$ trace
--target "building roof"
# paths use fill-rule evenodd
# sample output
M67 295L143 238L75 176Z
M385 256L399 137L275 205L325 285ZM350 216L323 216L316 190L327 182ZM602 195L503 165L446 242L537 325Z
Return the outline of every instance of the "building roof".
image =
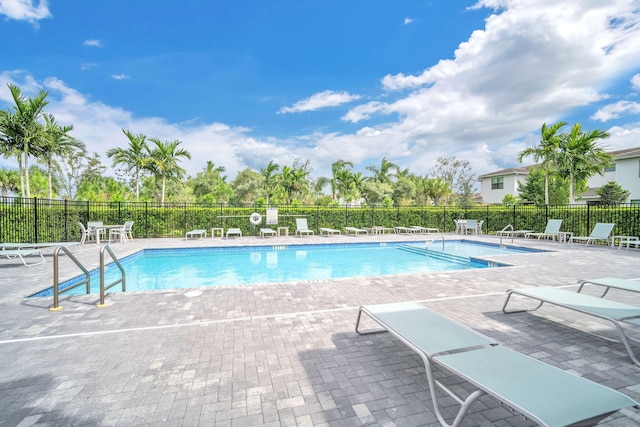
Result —
M609 153L613 155L615 159L630 158L636 157L640 157L640 147L634 147L636 148L632 148L614 151L610 151Z
M479 180L490 177L510 175L514 175L527 174L530 168L538 165L536 164L528 166L515 168L509 168L496 171L481 175L478 178ZM608 151L608 153L614 156L614 160L630 158L640 157L640 147L636 147L620 150L612 151Z
M495 176L514 175L519 175L523 174L526 175L531 167L535 166L537 165L528 166L516 168L509 168L500 170L479 176L478 179L481 179Z

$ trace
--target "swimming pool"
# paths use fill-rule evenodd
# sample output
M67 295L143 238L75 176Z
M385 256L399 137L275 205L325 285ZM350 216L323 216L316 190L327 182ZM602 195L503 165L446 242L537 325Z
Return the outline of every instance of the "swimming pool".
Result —
M442 255L442 242L434 242L426 252L426 242L411 242L269 246L215 248L147 249L120 260L126 272L127 291L140 291L266 283L294 282L359 277L496 267L504 265L479 259L478 256L530 252L532 250L515 247L505 247L462 240L444 242L444 255ZM110 283L119 277L119 270L112 265L108 265L105 274L105 283ZM91 271L91 293L99 293L99 271ZM85 276L79 276L60 284L60 290L78 282ZM50 288L31 296L44 296L53 295ZM68 291L72 294L84 293L84 285ZM116 285L111 291L117 292L120 287Z

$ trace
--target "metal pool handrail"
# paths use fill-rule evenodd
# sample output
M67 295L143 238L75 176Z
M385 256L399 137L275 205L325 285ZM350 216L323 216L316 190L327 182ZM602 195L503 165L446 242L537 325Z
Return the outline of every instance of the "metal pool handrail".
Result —
M65 292L83 284L86 284L86 293L90 294L90 276L89 272L75 257L65 246L60 246L55 249L53 257L53 307L50 308L50 311L58 311L63 308L59 305L59 294ZM85 279L60 291L59 288L59 253L61 249L85 274Z
M100 250L100 303L96 306L99 308L103 308L107 306L105 303L105 291L109 289L119 283L122 283L122 291L124 292L126 289L126 275L124 270L122 266L117 258L109 246L110 245L104 245ZM109 253L112 259L115 264L119 269L121 273L121 277L110 284L105 286L104 270L105 272L104 257L104 253L106 250Z
M429 247L437 240L442 240L442 250L444 253L445 240L444 236L437 236L439 237L434 237L436 238L426 240L427 245L426 243L425 251L428 251Z

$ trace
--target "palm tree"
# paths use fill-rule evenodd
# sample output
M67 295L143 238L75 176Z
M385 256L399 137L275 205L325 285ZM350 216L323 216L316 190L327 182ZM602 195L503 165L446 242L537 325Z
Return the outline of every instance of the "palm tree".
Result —
M45 121L44 133L41 145L43 151L40 156L41 163L44 163L47 169L48 185L48 195L49 199L53 199L52 178L52 172L55 165L55 156L66 156L77 150L85 151L85 144L67 134L73 129L73 126L60 126L55 120L54 115L44 115Z
M18 173L14 170L4 168L0 168L0 195L3 197L8 197L9 192L13 192L18 190L18 182L19 180Z
M269 197L273 189L276 185L278 176L276 173L280 168L279 164L275 163L271 160L266 167L260 170L260 174L264 177L264 187L266 195L266 205L269 206Z
M375 181L382 183L389 184L392 182L391 178L396 176L398 171L399 167L385 158L382 158L380 169L375 166L367 166L366 169L372 171L374 176L371 178Z
M541 130L541 139L538 146L528 148L519 153L518 160L522 164L523 158L531 156L537 162L541 161L542 166L545 168L545 205L549 205L549 183L550 167L555 165L560 143L556 132L568 123L560 121L548 127L543 123Z
M309 172L303 167L295 167L283 166L281 177L281 182L287 198L287 204L291 204L296 197L302 194L307 189L309 184L307 178Z
M603 147L598 146L599 140L608 138L611 135L605 131L597 129L589 132L582 132L580 124L576 123L568 134L562 134L560 137L560 150L558 158L558 163L561 175L569 180L569 204L575 204L575 191L576 183L585 181L589 178L597 174L603 174L605 168L611 164L612 160L612 155L606 152Z
M331 187L332 199L336 199L342 185L344 191L345 181L347 181L351 174L347 168L347 166L352 167L354 166L352 162L346 161L340 159L332 164L332 178L328 180ZM343 182L341 185L341 180Z
M184 149L177 147L183 142L179 141L162 141L156 138L150 138L150 141L156 145L149 154L150 160L148 167L157 178L161 178L162 183L161 188L161 203L164 204L165 198L166 183L167 179L174 181L179 181L184 175L186 171L178 165L180 158L186 158L191 159L190 153Z
M30 197L29 174L28 158L32 155L38 156L41 152L40 146L43 126L38 120L43 113L43 109L48 103L46 99L48 92L42 90L33 98L28 98L23 95L21 90L17 85L9 84L9 88L15 104L12 110L5 110L0 116L0 141L2 145L2 154L7 155L13 155L17 157L19 166L20 182L22 197Z
M106 151L107 157L113 158L113 166L122 165L127 172L133 172L135 183L136 202L139 201L140 183L140 176L142 171L145 170L149 161L149 148L146 142L146 135L142 134L135 135L128 130L122 129L129 141L129 145L126 149L120 148L113 148Z

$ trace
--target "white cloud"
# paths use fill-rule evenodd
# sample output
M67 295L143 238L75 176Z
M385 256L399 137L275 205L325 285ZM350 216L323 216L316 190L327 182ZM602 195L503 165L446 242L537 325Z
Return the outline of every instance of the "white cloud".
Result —
M619 118L621 114L626 113L636 114L640 114L640 103L627 101L620 101L613 104L610 104L600 109L595 113L591 116L591 119L596 120L603 122L613 119Z
M380 112L384 112L388 106L388 104L380 102L369 102L369 103L358 106L352 109L344 115L341 119L348 122L356 123L362 120L369 119L374 114Z
M283 107L278 112L279 114L288 113L293 113L307 111L312 111L324 108L338 106L342 104L351 102L360 99L359 95L350 94L347 92L338 92L327 90L313 95L308 98L297 102L291 107Z
M632 87L635 89L640 89L640 74L636 74L632 77L631 81Z
M96 67L99 65L95 63L82 63L80 68L82 72Z
M414 19L407 17L405 17L403 22L405 26L406 25L411 24L414 20Z
M102 44L100 40L94 39L88 39L83 42L83 46L90 47L102 47Z
M112 75L111 77L116 80L125 80L130 79L130 76L122 74L114 74L116 75Z
M11 19L20 20L24 20L33 24L37 24L38 21L52 16L48 8L48 0L41 0L36 4L30 0L2 0L0 3L0 14L4 15Z

